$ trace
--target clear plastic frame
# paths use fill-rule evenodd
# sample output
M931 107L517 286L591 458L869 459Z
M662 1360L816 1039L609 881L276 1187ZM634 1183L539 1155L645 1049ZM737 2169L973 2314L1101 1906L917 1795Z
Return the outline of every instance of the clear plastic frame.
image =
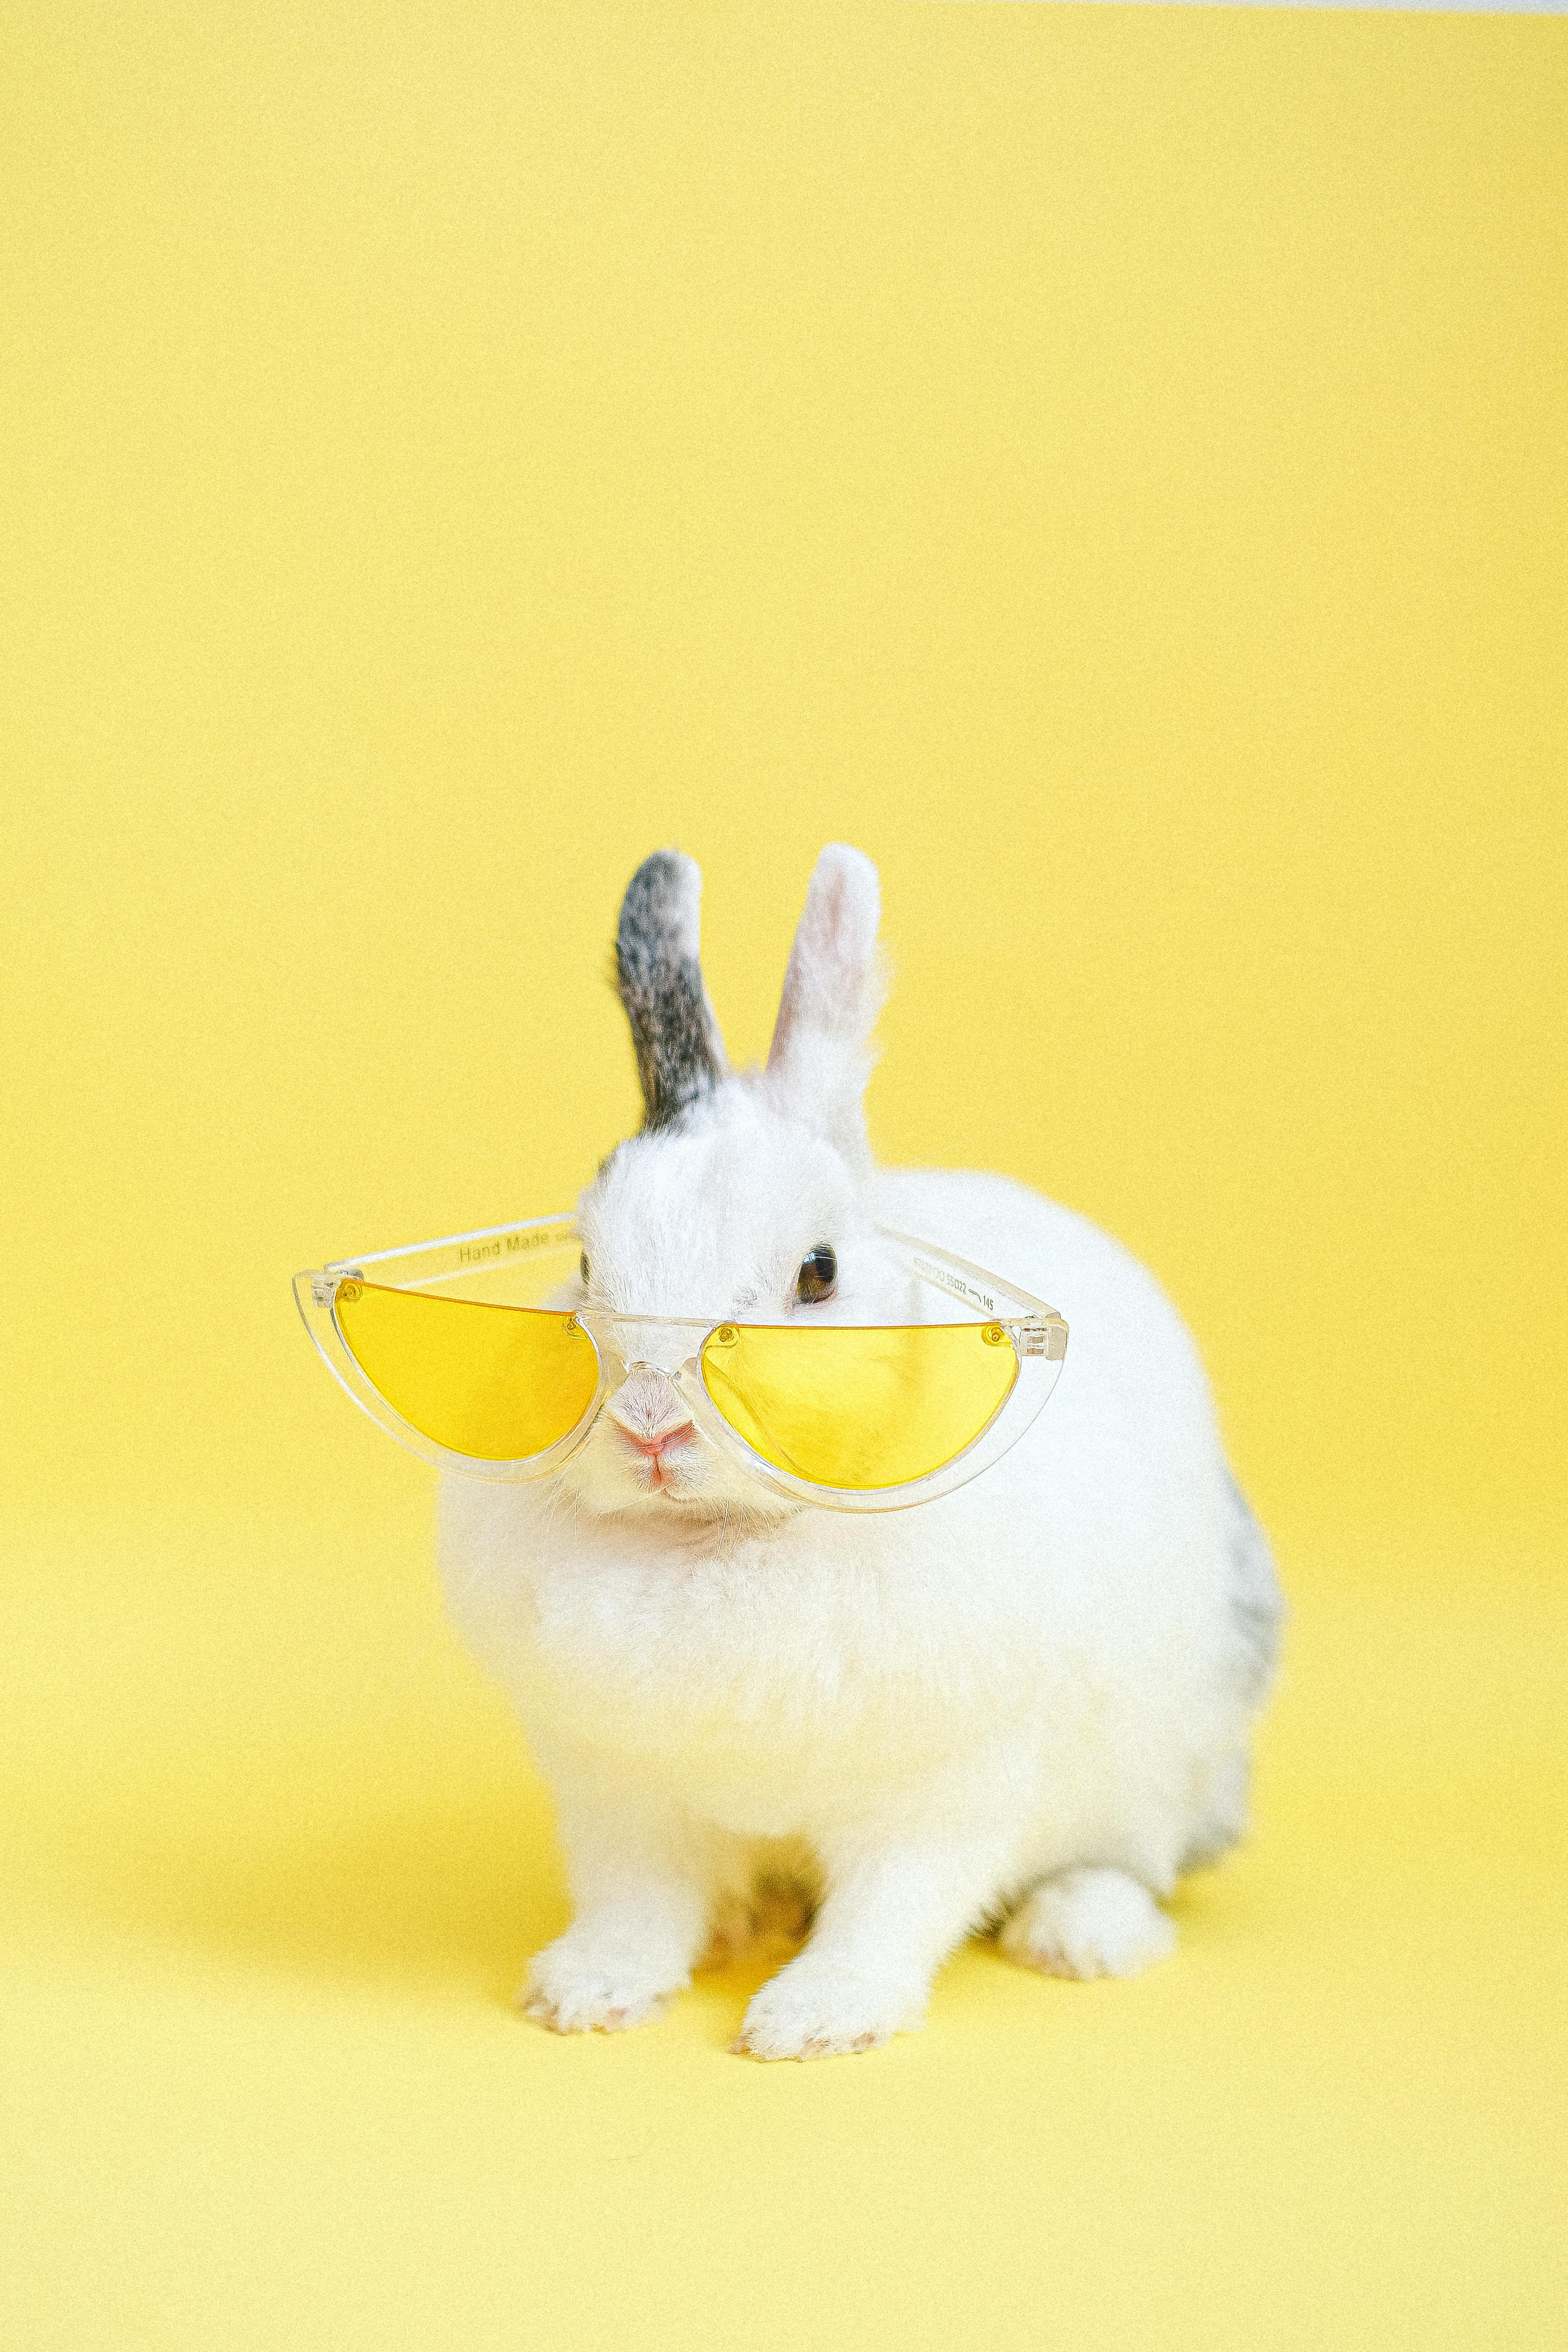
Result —
M305 1326L327 1366L362 1410L404 1445L446 1471L510 1484L552 1475L585 1444L603 1407L634 1369L651 1364L672 1381L701 1436L777 1495L845 1511L890 1510L939 1497L979 1475L1022 1437L1047 1400L1065 1360L1068 1327L1052 1307L938 1245L887 1227L877 1229L912 1277L911 1295L935 1307L938 1297L970 1312L874 1327L786 1318L747 1322L632 1316L583 1304L577 1226L560 1215L342 1260L295 1276L294 1293Z

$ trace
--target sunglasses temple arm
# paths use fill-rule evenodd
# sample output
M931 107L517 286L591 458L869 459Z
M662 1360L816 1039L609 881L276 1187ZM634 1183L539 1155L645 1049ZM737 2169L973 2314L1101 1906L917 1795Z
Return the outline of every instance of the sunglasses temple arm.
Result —
M889 1227L878 1229L901 1249L912 1271L924 1283L1007 1325L1014 1332L1021 1354L1059 1360L1065 1357L1068 1327L1054 1307L984 1268L920 1237Z

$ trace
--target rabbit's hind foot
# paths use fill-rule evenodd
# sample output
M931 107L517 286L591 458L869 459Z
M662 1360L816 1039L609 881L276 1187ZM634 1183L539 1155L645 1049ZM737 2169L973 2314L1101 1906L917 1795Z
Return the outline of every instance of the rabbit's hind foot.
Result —
M1075 1979L1132 1976L1172 1953L1175 1945L1175 1929L1144 1885L1120 1870L1085 1867L1067 1870L1045 1881L1027 1893L998 1933L999 1947L1016 1960L1043 1973Z

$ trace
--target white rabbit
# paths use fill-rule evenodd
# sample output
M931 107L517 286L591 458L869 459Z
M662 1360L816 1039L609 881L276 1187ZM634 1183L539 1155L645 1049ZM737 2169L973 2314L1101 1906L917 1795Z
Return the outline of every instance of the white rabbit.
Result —
M774 1496L708 1444L661 1372L633 1370L567 1468L547 1482L510 1486L447 1477L440 1502L442 1570L453 1618L512 1696L556 1801L576 1916L534 1962L521 1998L530 2014L562 2031L630 2026L657 2013L711 1943L733 1949L770 1878L805 1879L816 1902L810 1940L751 2000L737 2048L768 2059L866 2050L921 2021L934 1969L971 1930L999 1920L1002 1948L1027 1966L1068 1976L1130 1975L1172 1949L1174 1931L1157 1902L1185 1866L1215 1858L1244 1827L1249 1730L1271 1676L1281 1608L1267 1544L1229 1475L1194 1345L1152 1278L1094 1225L1010 1181L982 1174L874 1169L860 1108L879 992L877 873L858 852L830 846L815 867L766 1069L729 1074L697 965L698 868L673 852L646 861L623 906L617 964L646 1097L646 1127L609 1156L579 1204L591 1301L612 1310L673 1316L795 1313L852 1323L911 1320L906 1281L873 1230L881 1223L926 1236L1052 1302L1072 1335L1057 1391L1018 1444L967 1486L914 1508L856 1516ZM796 1304L802 1262L822 1243L837 1254L837 1295Z

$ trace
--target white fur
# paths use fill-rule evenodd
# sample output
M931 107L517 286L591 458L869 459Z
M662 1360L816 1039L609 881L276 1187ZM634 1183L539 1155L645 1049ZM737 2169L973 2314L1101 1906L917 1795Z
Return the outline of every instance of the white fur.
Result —
M878 1222L924 1234L1052 1302L1072 1334L1058 1388L1022 1443L973 1483L938 1502L868 1517L793 1505L766 1494L690 1431L669 1439L654 1484L646 1446L672 1418L647 1382L553 1481L512 1486L448 1478L440 1496L440 1554L452 1616L512 1696L556 1800L576 1915L572 1927L533 1962L524 2006L560 2030L636 2024L684 1985L713 1933L733 1949L760 1872L808 1877L822 1898L808 1943L752 2000L738 2046L767 2058L866 2049L920 2021L934 1968L968 1931L1013 1911L1003 1946L1030 1965L1069 1974L1130 1973L1169 1948L1173 1930L1151 1898L1240 1833L1250 1723L1267 1684L1278 1603L1267 1552L1228 1476L1196 1350L1152 1277L1088 1221L996 1176L870 1169L858 1117L876 1002L876 876L853 851L825 852L803 919L770 1068L729 1078L678 1126L623 1144L581 1203L594 1299L621 1312L894 1319L910 1311L906 1281L873 1234ZM821 1307L793 1305L800 1259L822 1240L838 1252L839 1295Z
M1007 1954L1043 1972L1067 1977L1131 1976L1174 1950L1174 1928L1142 1884L1121 1871L1091 1867L1064 1871L1032 1890L1003 1926L998 1941Z

